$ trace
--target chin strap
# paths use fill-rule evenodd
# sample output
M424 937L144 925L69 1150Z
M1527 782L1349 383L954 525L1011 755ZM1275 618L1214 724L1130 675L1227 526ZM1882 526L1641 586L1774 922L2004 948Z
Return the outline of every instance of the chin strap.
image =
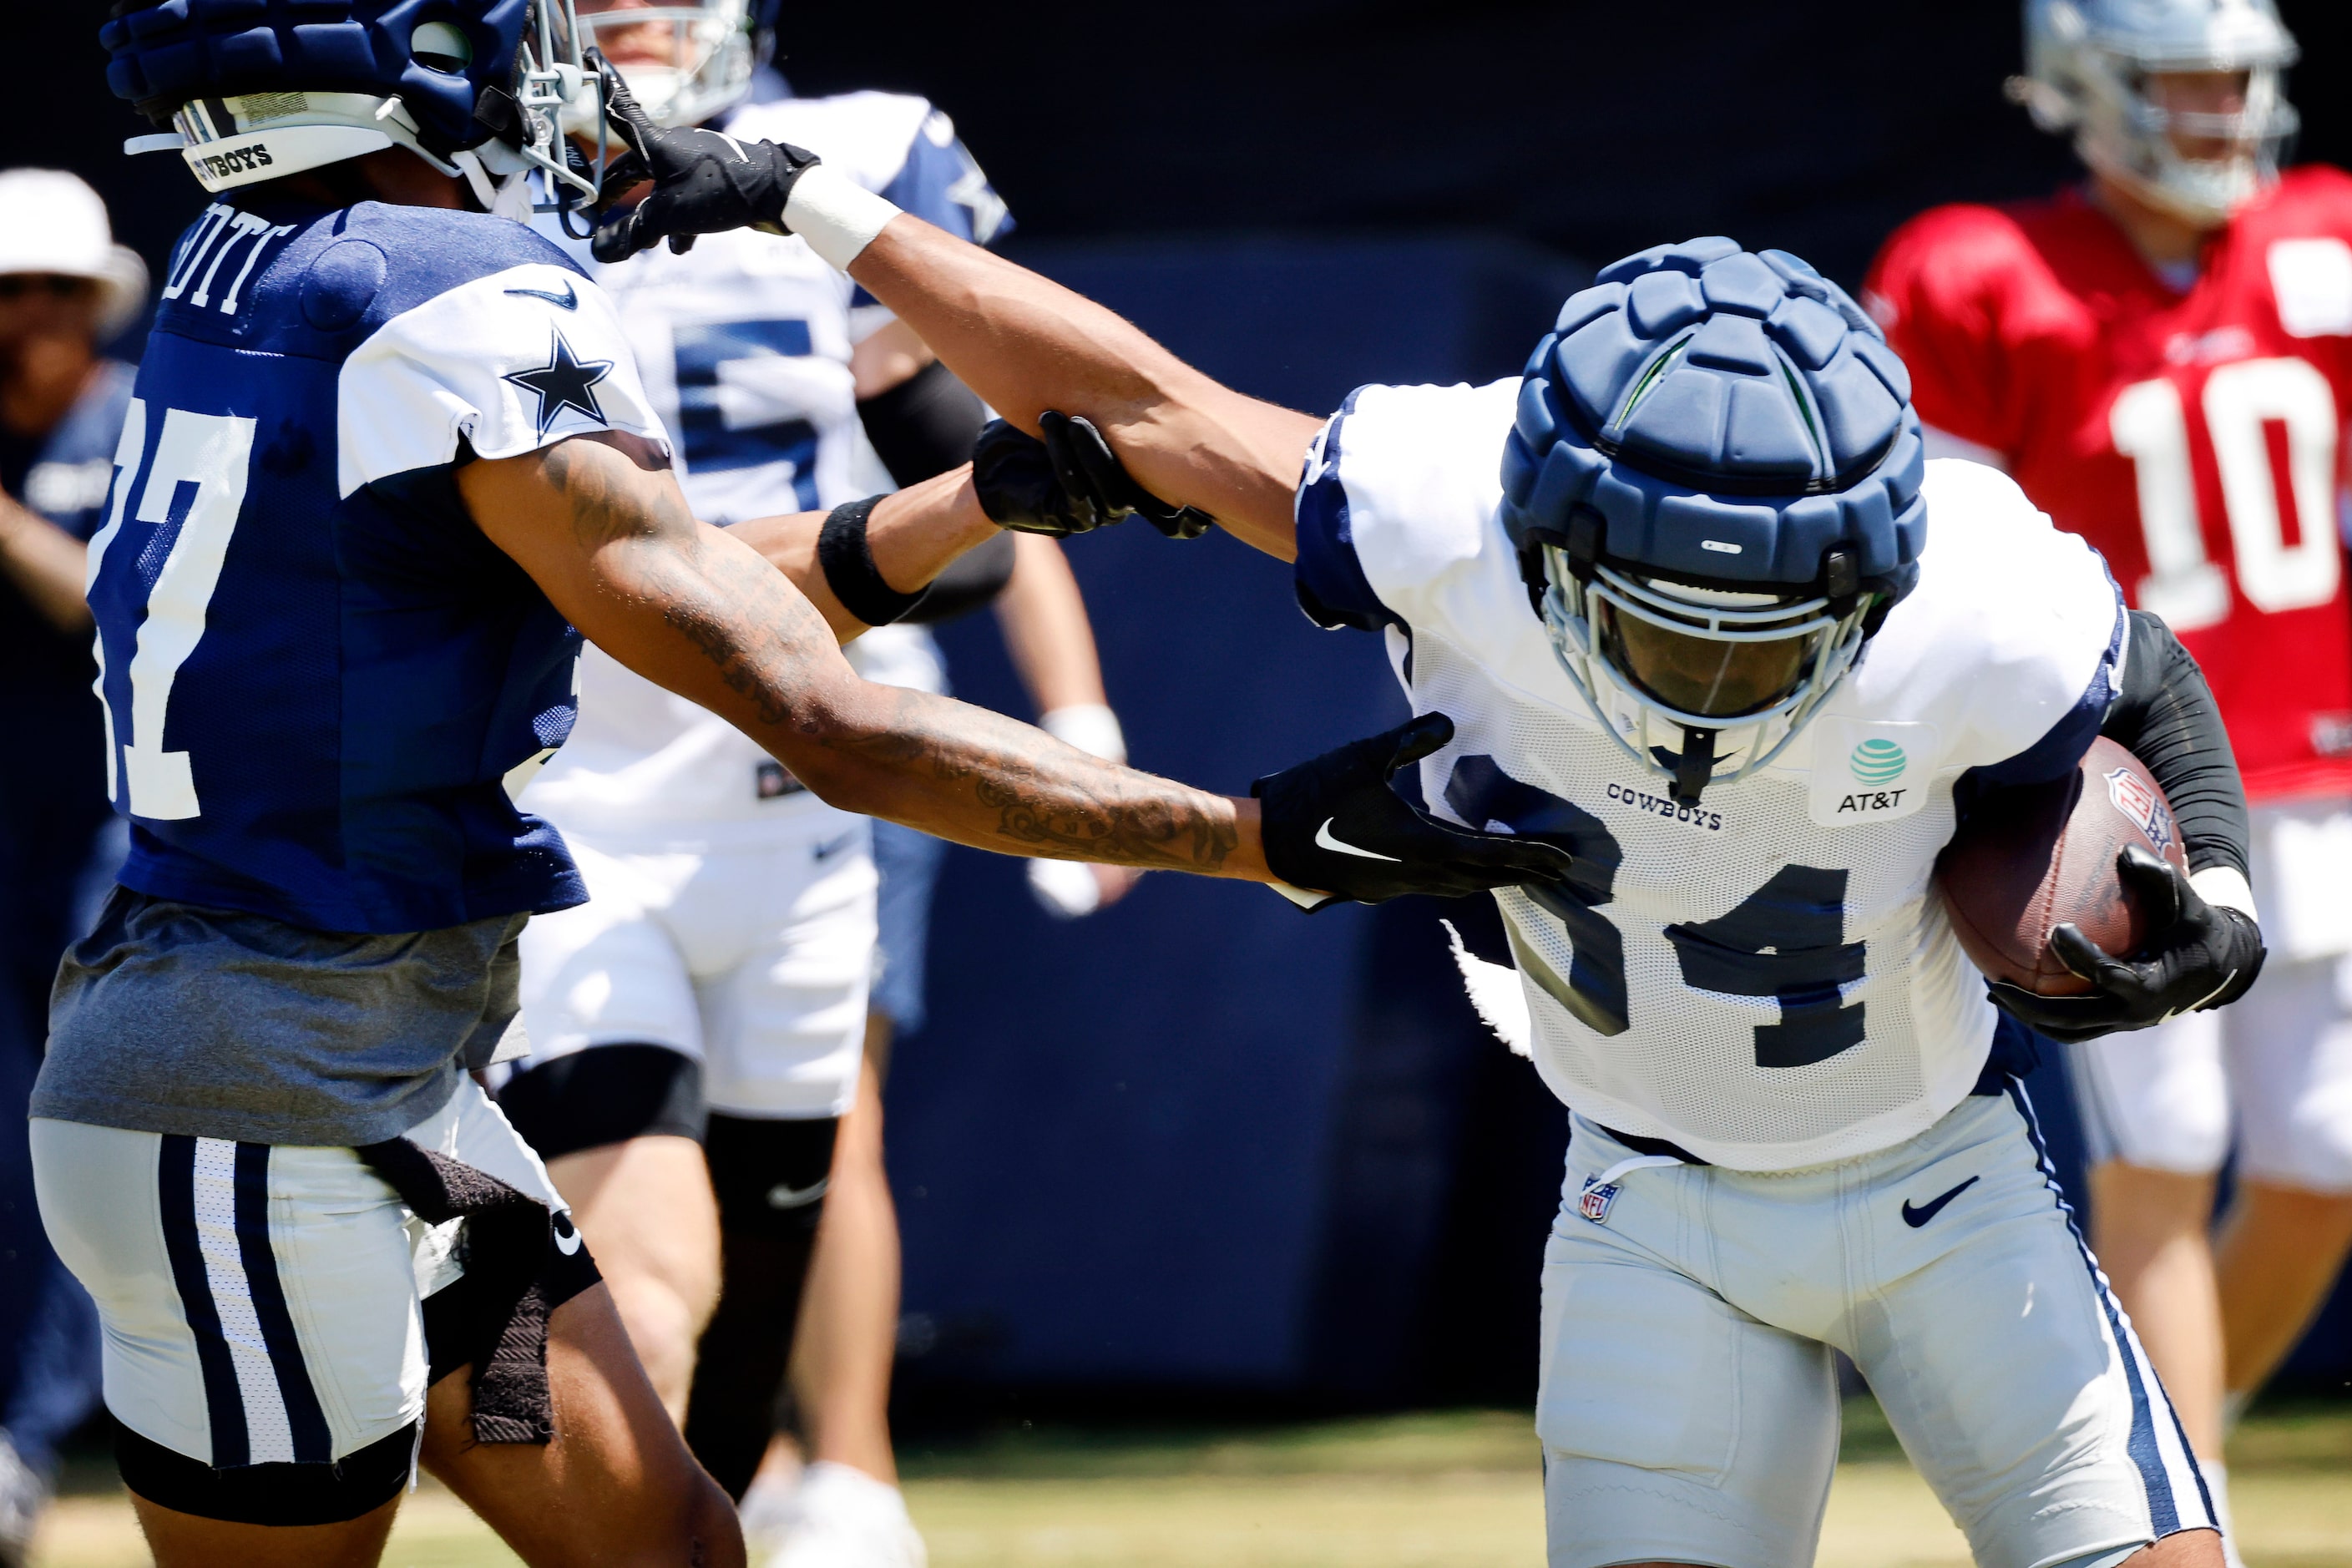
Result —
M1706 786L1712 780L1716 756L1717 731L1685 729L1684 748L1676 763L1674 794L1677 805L1696 805Z
M487 213L527 224L533 217L534 206L528 169L517 171L495 182L476 151L465 150L453 153L450 160L464 175L477 199Z

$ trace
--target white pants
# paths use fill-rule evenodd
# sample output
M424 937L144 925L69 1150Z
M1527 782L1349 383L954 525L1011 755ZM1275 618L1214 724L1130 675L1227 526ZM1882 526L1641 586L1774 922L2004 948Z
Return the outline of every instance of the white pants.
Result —
M2253 816L2253 871L2271 957L2247 995L2226 1008L2186 1015L2150 1029L2110 1036L2069 1048L2068 1057L2091 1157L2199 1176L2218 1172L2235 1140L2242 1172L2266 1183L2328 1193L2352 1193L2352 965L2339 922L2352 916L2352 816L2339 802L2261 806Z
M795 821L790 833L763 823L757 838L674 843L564 831L591 894L588 903L530 921L520 939L522 1016L531 1049L518 1069L601 1045L658 1044L703 1062L705 1100L712 1110L746 1117L839 1117L855 1099L876 939L876 879L866 818L820 809Z
M329 1463L391 1436L423 1415L428 1366L420 1301L463 1276L462 1219L428 1226L349 1148L264 1145L36 1119L29 1125L35 1179L43 1221L57 1252L96 1300L101 1321L104 1402L116 1419L149 1440L219 1469L281 1462ZM568 1214L537 1158L469 1079L443 1110L403 1135ZM557 1235L578 1237L565 1219Z
M1864 1372L1912 1459L1960 1525L1983 1568L2039 1568L2215 1523L2201 1479L2155 1373L2073 1226L2017 1095L1970 1098L1932 1129L1890 1150L1834 1164L1769 1175L1678 1165L1628 1170L1606 1189L1587 1186L1632 1152L1580 1118L1575 1121L1562 1210L1547 1247L1543 1283L1543 1364L1537 1425L1544 1447L1550 1568L1580 1568L1656 1558L1747 1568L1800 1568L1812 1563L1838 1446L1838 1403L1831 1348L1845 1351Z

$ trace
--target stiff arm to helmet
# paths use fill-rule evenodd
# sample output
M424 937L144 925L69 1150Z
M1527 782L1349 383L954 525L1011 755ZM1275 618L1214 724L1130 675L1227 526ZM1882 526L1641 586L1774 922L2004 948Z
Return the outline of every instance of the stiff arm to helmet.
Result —
M1673 781L1682 796L1764 764L1833 689L1882 612L1906 590L1924 535L1920 448L1903 369L1859 309L1801 261L1757 258L1715 239L1629 258L1563 318L1589 422L1611 428L1575 443L1570 416L1549 411L1533 377L1528 438L1542 437L1540 484L1521 471L1510 500L1539 562L1548 507L1558 508L1556 551L1584 599L1573 534L1592 543L1591 575L1612 574L1597 594L1628 644L1666 647L1669 660L1716 648L1724 664L1804 660L1759 701L1681 711L1637 679L1605 681L1633 701L1608 705L1612 732L1638 766ZM1027 428L1055 407L1087 417L1144 490L1173 506L1193 506L1272 554L1292 558L1297 464L1316 423L1221 388L1097 305L1019 268L949 240L795 149L631 124L657 178L656 192L599 232L604 256L751 220L788 227L888 304L988 401ZM1601 712L1609 650L1583 651L1562 624L1560 655ZM1635 524L1623 533L1577 526L1572 506L1605 521L1629 503ZM1625 310L1633 278L1645 272L1641 310ZM1536 363L1568 364L1548 341ZM1555 594L1566 623L1581 605ZM1614 331L1623 353L1596 353ZM1598 457L1575 469L1570 447Z
M1712 780L1742 777L1769 763L1832 692L1886 611L1911 586L1925 538L1923 453L1906 371L1860 308L1801 260L1712 237L1626 258L1570 302L1532 359L1505 463L1504 525L1526 554L1537 603L1570 678L1629 759L1692 803ZM653 126L628 119L656 192L599 229L602 258L749 222L788 228L900 312L985 399L1033 428L1052 407L1076 411L1107 436L1140 435L1139 448L1116 451L1148 494L1203 511L1257 543L1286 560L1297 550L1289 509L1296 485L1280 432L1296 441L1302 420L1220 388L1098 307L1010 265L967 254L799 149Z
M983 402L1031 434L1051 408L1089 420L1143 492L1175 509L1193 508L1246 542L1286 561L1294 555L1292 508L1302 458L1319 420L1234 392L1192 368L1118 315L1063 287L922 222L798 148L631 124L628 134L657 174L656 194L678 198L612 210L599 227L599 257L609 260L669 239L756 223L789 228L829 263L850 273L920 336ZM776 205L745 217L744 195L756 187ZM955 298L986 300L986 312L954 308ZM714 177L702 170L710 163L749 165Z

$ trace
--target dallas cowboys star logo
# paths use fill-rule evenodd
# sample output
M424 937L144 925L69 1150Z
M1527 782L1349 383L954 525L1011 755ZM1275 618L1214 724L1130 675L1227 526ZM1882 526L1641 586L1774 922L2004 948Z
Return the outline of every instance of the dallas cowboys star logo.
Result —
M534 393L540 400L536 419L538 435L543 437L566 407L572 409L602 425L607 422L591 389L612 372L614 361L579 361L560 330L551 329L551 358L546 366L508 374L501 378Z

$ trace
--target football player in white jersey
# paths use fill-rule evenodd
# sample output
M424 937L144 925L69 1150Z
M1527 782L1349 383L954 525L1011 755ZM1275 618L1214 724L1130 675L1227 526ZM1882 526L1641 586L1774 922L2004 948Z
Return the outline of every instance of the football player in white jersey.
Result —
M1801 1565L1812 1560L1836 1450L1835 1347L1863 1368L1910 1454L1990 1568L2216 1568L2221 1536L2178 1417L2069 1217L2019 1083L2033 1023L2126 1030L2238 996L2263 954L2245 879L2245 802L2210 691L2160 621L2126 613L2098 556L2050 524L2003 475L1964 462L1925 463L1904 367L1846 295L1795 258L1706 238L1628 257L1569 301L1521 377L1486 387L1363 387L1325 422L1218 387L1105 310L898 212L806 153L638 126L656 191L599 234L606 254L743 221L784 225L900 313L994 407L1049 434L1057 408L1096 421L1137 481L1297 565L1302 605L1321 623L1379 628L1415 702L1444 700L1458 727L1419 772L1432 809L1569 847L1580 869L1563 889L1501 895L1538 1068L1574 1113L1563 1209L1547 1248L1539 1409L1552 1564ZM2066 930L2057 946L2093 989L2055 1000L1996 986L1997 1012L1929 888L1958 817L1995 791L2068 787L2099 733L2162 762L2193 876L2129 855L2116 869L2163 917L2142 954L2112 956Z
M533 1047L501 1089L501 1101L574 1206L640 1355L700 1461L742 1505L750 1535L786 1543L785 1562L902 1563L920 1553L896 1483L886 1412L898 1318L898 1234L882 1160L880 1078L892 1030L920 1025L923 941L940 841L827 806L731 726L589 649L580 667L580 717L568 743L531 784L525 804L558 825L582 864L591 901L531 923L522 941L524 1019ZM593 270L617 307L656 407L677 437L678 477L698 516L716 524L843 504L962 465L985 412L912 332L795 238L743 231ZM1011 227L1004 208L944 115L920 98L879 92L799 100L764 67L773 2L581 0L583 27L655 118L813 144L898 204L982 244ZM926 625L994 596L1045 730L1099 755L1125 756L1076 581L1052 539L1005 534L961 558L915 603L867 606L861 619L887 621L846 647L853 666L871 680L944 693L945 668ZM1125 872L1066 863L1030 876L1053 908L1077 913L1123 891ZM812 1464L759 1470L788 1368L793 1365Z

